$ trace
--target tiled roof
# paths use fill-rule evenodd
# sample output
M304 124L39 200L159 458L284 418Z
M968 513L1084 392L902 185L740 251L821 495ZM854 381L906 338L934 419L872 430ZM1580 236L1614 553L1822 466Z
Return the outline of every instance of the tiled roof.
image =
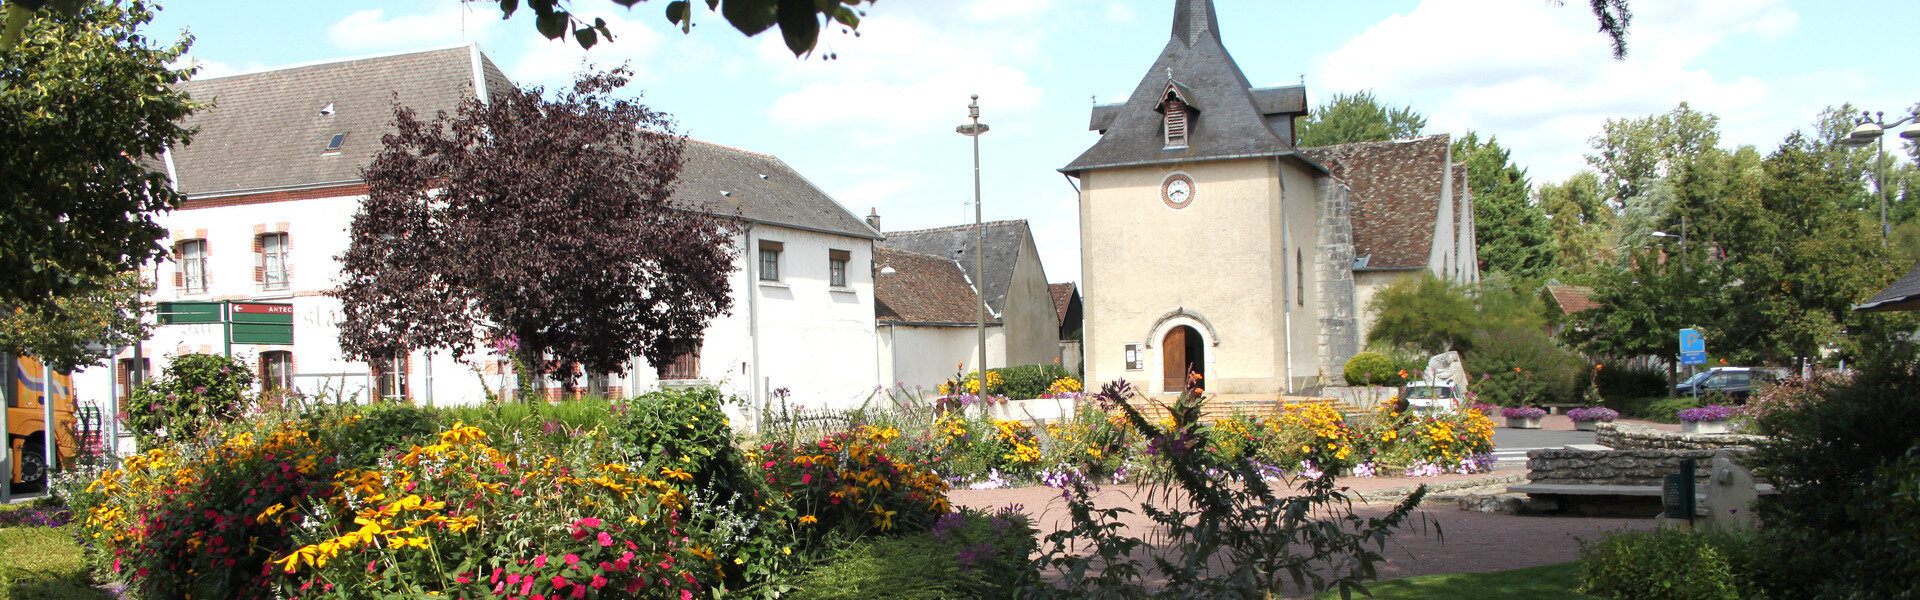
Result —
M1562 285L1555 284L1545 286L1547 292L1566 315L1570 315L1585 310L1598 306L1591 298L1593 291L1591 287Z
M1351 219L1356 257L1366 259L1366 269L1407 269L1428 267L1444 184L1453 176L1448 169L1449 138L1445 134L1406 140L1350 143L1302 150L1306 155L1326 166L1334 176L1345 181L1352 191Z
M1885 311L1901 311L1920 310L1920 265L1916 265L1914 269L1890 284L1863 303L1855 307L1854 310L1874 312Z
M982 284L990 311L996 314L1004 312L1006 298L1020 252L1030 236L1029 224L1024 220L984 222L984 260L987 276ZM975 281L981 281L974 273L975 232L974 225L964 225L912 231L885 232L885 239L877 243L885 247L950 258L964 269L968 277Z
M952 259L929 254L875 246L874 259L881 268L892 268L894 273L875 275L875 300L876 320L883 322L962 325L978 323L977 298L963 271ZM990 314L987 323L998 323Z
M696 210L798 229L879 240L879 234L781 160L772 156L689 139L683 151L684 165L675 184L673 201L678 205Z
M476 54L489 91L513 84L475 46L464 46L310 65L185 82L181 87L195 100L212 104L188 117L183 124L199 130L190 144L171 149L179 191L191 197L218 193L293 188L361 181L360 172L380 149L382 136L390 130L394 101L412 108L425 119L443 110L451 112L474 94ZM322 155L333 136L346 134L338 154ZM330 105L332 114L321 114Z
M1212 0L1179 0L1175 5L1171 39L1125 103L1094 107L1089 125L1103 137L1060 171L1071 174L1095 168L1255 156L1296 156L1291 140L1291 118L1306 111L1304 89L1296 85L1254 90L1222 44L1217 32L1217 21ZM1185 148L1167 148L1162 125L1163 114L1158 109L1171 89L1190 102L1194 110Z
M1071 301L1076 292L1076 286L1073 282L1066 283L1050 283L1049 288L1058 318L1064 321Z

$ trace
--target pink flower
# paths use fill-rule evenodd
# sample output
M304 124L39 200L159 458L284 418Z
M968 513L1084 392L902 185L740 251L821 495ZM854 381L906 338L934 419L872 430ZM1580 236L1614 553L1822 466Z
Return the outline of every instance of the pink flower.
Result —
M519 593L522 595L526 595L531 593L531 589L534 583L534 579L531 577L527 577L522 580L521 588Z
M585 586L575 586L571 594L571 598L578 600L582 599L585 597L587 589Z
M563 576L559 575L555 575L550 580L553 587L557 590L563 589L571 583Z
M682 588L681 593L681 600L692 600L693 596L691 592Z
M589 586L594 589L602 589L608 582L606 578L600 575L594 575L589 583Z
M605 532L598 533L599 544L603 547L608 547L613 545L614 541L609 534Z
M802 476L801 481L804 484L809 484L812 478L811 474L806 474Z
M517 585L520 581L521 575L517 573L513 573L506 576L506 583L510 585Z
M547 562L547 559L545 555L541 555L536 557L533 561L533 565L537 568L544 568Z
M566 564L571 565L577 564L579 561L579 557L575 554L570 553L565 555L564 559Z
M587 517L576 521L575 525L581 527L600 527L603 523L599 518Z

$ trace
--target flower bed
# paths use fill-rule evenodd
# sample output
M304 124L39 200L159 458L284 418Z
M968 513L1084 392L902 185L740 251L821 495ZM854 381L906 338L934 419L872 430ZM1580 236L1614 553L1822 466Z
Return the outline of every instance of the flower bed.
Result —
M1603 407L1594 407L1590 408L1576 408L1568 411L1567 415L1570 420L1576 423L1601 422L1610 422L1616 420L1619 416L1618 411Z
M1710 405L1701 407L1679 410L1676 415L1682 422L1726 421L1742 415L1746 412L1739 407L1734 407L1719 405Z

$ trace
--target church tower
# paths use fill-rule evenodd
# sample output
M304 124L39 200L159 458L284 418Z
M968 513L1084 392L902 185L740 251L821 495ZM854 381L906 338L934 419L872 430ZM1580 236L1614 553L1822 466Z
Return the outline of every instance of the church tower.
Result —
M1294 147L1294 120L1307 112L1304 85L1253 88L1221 42L1218 18L1212 0L1176 0L1169 42L1124 103L1094 107L1089 124L1102 138L1060 171L1079 179L1087 381L1099 382L1125 378L1149 393L1183 390L1188 370L1203 375L1202 386L1215 393L1289 393L1319 387L1359 348L1354 312L1353 243L1346 186L1325 167Z

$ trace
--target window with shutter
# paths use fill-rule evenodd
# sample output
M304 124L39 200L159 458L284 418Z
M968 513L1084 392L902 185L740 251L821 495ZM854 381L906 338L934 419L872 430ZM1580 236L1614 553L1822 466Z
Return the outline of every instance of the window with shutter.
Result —
M258 256L260 269L259 278L261 289L269 291L289 289L289 273L288 262L289 256L288 233L281 232L262 235L258 237L260 252Z
M1184 148L1188 146L1189 112L1185 104L1176 99L1170 99L1165 106L1165 120L1166 148Z
M177 283L184 293L205 293L207 289L207 241L203 240L189 240L181 242L178 247L179 261Z

